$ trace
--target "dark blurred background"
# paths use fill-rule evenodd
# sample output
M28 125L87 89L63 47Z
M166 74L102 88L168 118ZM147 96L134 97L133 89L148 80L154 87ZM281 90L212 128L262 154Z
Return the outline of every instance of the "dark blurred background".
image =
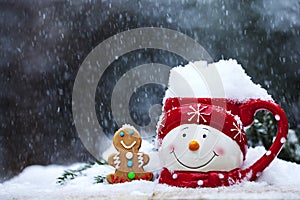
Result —
M39 1L35 0L5 1L1 0L0 5L0 143L0 180L5 180L20 172L24 167L34 164L65 164L93 159L85 149L77 135L72 116L72 88L80 65L91 50L104 40L117 33L137 27L163 27L179 31L193 38L204 47L215 61L222 59L233 58L238 60L255 83L261 84L283 108L288 116L290 128L296 131L298 138L300 133L300 100L299 96L300 82L300 37L300 1L296 0L279 1L275 0L232 1L202 0L160 1L156 0L146 1L139 0L95 1L91 0L81 1ZM112 89L117 80L129 69L143 63L158 62L172 67L187 62L168 52L145 49L121 56L106 72L106 76L99 83L96 106L100 123L107 134L111 134L118 128L114 121L109 108ZM147 106L161 101L165 88L156 86L147 85L145 90L141 89L133 96L145 96L145 91L151 96L150 103L145 100ZM133 117L138 124L147 124L148 116L147 109L138 111L134 100L131 100Z

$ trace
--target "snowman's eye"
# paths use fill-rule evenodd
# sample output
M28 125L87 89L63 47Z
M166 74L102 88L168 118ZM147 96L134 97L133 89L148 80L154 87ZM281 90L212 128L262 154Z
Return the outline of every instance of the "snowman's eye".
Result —
M184 133L183 132L182 137L186 137L186 133Z
M204 140L207 136L207 134L211 131L209 129L205 128L203 128L203 132L202 136Z

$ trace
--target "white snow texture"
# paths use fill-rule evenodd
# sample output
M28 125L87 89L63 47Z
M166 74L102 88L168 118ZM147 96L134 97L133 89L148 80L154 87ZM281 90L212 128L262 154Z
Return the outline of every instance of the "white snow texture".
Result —
M111 185L105 182L104 183L94 184L94 177L100 175L104 176L115 171L111 166L103 165L104 166L97 165L85 171L82 175L68 182L64 185L57 185L56 178L62 175L65 169L76 169L85 164L75 164L71 166L59 166L55 165L43 166L32 166L28 167L18 176L0 185L0 200L13 199L171 199L263 199L300 199L300 165L293 163L284 161L276 158L257 181L253 182L244 182L240 184L228 187L210 188L181 188L166 186L168 185L158 184L157 179L153 182L147 181L135 181L128 183L117 184ZM267 151L262 147L258 147L249 149L247 156L245 165L250 165L261 155ZM148 170L152 167L148 165ZM157 170L154 166L153 171Z
M240 64L238 64L236 60L230 59L228 60L221 60L215 63L207 64L207 61L198 61L182 66L176 67L170 70L169 85L164 99L171 97L198 97L221 98L225 98L240 102L243 102L252 99L272 100L272 97L258 84L253 83L250 77L246 73Z

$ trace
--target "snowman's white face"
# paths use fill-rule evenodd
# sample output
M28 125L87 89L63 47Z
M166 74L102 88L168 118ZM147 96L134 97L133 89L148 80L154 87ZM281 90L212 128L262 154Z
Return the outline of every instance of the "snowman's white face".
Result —
M201 172L214 171L228 171L240 167L243 161L242 153L237 143L225 134L216 129L206 125L188 124L184 124L172 129L164 138L161 146L159 149L159 155L163 166L171 170L197 171Z

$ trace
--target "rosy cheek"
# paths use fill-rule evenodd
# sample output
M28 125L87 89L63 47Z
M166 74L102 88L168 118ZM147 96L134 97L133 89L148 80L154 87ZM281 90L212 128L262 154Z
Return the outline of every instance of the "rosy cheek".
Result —
M175 145L171 144L170 146L169 144L169 151L172 152L175 150Z
M225 150L223 148L219 147L217 147L215 151L215 153L221 156L225 154Z

